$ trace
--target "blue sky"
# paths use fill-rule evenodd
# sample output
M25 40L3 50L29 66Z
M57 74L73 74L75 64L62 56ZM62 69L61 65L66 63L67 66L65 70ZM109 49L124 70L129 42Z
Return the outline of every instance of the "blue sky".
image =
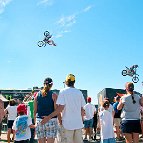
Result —
M34 86L42 86L44 78L49 76L53 78L54 84L53 89L59 89L63 88L63 82L68 73L73 73L76 77L76 82L75 86L80 89L88 89L88 95L92 97L93 103L97 103L97 93L106 87L111 88L123 88L126 81L131 81L131 77L122 77L121 72L126 66L130 66L137 63L139 67L137 70L140 80L135 86L136 91L142 92L143 70L142 58L143 48L143 17L142 0L61 0L0 0L0 65L1 69L0 80L0 88L24 89L33 87ZM46 45L48 46L40 48L36 45L38 41L43 39L43 33L47 30L53 35L53 39L57 45L56 47Z

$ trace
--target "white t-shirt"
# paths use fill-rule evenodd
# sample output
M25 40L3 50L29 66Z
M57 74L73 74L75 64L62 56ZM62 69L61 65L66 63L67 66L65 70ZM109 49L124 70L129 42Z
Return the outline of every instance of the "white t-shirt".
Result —
M6 109L8 112L8 120L15 120L17 116L17 106L12 106L8 105Z
M81 113L81 108L84 107L85 103L85 101L83 95L81 91L75 88L67 87L60 91L57 101L57 104L60 105L65 105L65 107L62 113L62 122L65 129L72 130L79 129L83 128L83 125Z
M99 117L101 130L100 135L101 133L101 137L102 141L104 139L114 138L115 136L114 137L113 122L113 118L112 113L107 110L102 110L104 111L99 112Z
M30 117L26 115L20 115L22 116L18 116L15 120L13 124L13 125L12 129L16 131L15 138L16 141L26 140L31 138L31 132L29 127L32 123L32 121L31 117Z
M96 111L96 109L94 105L90 103L87 103L84 107L85 113L84 120L89 120L93 118Z

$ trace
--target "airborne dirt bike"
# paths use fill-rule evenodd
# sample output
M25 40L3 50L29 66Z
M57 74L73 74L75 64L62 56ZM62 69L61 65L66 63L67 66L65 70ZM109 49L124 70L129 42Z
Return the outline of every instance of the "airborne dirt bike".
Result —
M138 76L139 78L139 76L136 72L136 68L138 67L136 67L133 69L129 68L125 66L126 68L126 70L122 70L122 75L124 76L128 75L128 76L132 77L132 81L135 83L137 83L139 80Z
M56 45L53 40L49 39L53 36L49 34L51 33L47 32L49 31L45 31L44 34L45 37L44 38L42 41L40 41L37 43L39 47L45 46L43 47L47 46L45 45L47 44L51 45L56 46Z

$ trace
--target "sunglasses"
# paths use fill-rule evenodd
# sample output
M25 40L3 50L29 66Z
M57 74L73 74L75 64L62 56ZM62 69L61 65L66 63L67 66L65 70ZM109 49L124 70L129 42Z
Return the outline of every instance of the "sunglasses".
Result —
M45 85L48 85L50 83L44 82Z

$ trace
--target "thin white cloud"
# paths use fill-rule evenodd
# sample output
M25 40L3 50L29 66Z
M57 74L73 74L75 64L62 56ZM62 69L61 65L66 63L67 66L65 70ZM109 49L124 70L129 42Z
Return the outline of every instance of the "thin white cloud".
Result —
M59 33L60 34L56 34L55 38L59 38L63 37L63 34Z
M68 33L72 31L69 30L64 30L63 33Z
M62 36L66 33L68 33L72 31L70 30L72 26L76 23L76 14L71 14L73 15L66 16L62 16L56 23L57 26L59 30L57 32L55 37L58 38L64 37Z
M58 38L64 37L62 36L66 33L72 32L69 30L65 30L63 31L58 31L56 35L53 37Z
M45 5L49 5L49 6L53 5L54 1L55 0L40 0L40 3L39 1L38 5L42 4Z
M83 9L83 12L88 12L90 10L92 10L90 9L94 6L90 5Z
M58 31L55 37L58 38L59 38L63 37L64 33L72 32L71 31L71 29L74 24L76 24L77 17L80 16L80 15L85 13L86 12L90 11L93 7L93 5L89 5L80 11L74 14L72 14L68 16L62 16L56 23L60 30L59 29L59 33Z
M76 23L76 15L69 15L71 16L62 17L58 20L57 24L62 27L69 27Z
M3 13L5 8L12 0L0 0L0 14Z

